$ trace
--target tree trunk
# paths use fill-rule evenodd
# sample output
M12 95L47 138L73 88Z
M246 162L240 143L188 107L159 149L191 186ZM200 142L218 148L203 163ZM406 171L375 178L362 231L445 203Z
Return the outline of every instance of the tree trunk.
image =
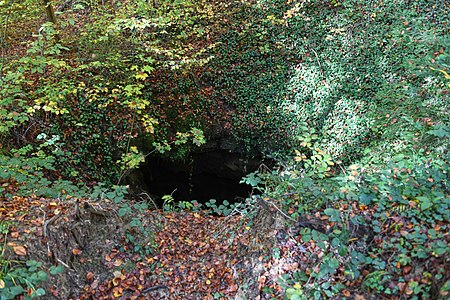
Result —
M49 22L51 22L56 25L56 18L53 7L50 2L49 0L43 0L44 5L46 9L47 17Z

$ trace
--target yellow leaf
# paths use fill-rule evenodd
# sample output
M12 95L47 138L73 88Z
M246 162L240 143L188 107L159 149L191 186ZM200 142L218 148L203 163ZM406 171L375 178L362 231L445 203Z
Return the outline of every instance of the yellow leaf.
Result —
M119 287L116 287L114 290L114 297L118 298L122 296L123 292L123 289Z
M135 77L137 80L142 79L140 80L145 80L148 76L148 74L144 73L139 73L135 75Z
M0 289L6 288L5 287L5 283L1 278L0 280Z
M119 259L117 260L112 264L115 264L113 265L117 267L121 266L123 261L121 260L123 259Z
M448 79L450 79L450 76L446 71L442 70L437 70L443 73L445 78Z

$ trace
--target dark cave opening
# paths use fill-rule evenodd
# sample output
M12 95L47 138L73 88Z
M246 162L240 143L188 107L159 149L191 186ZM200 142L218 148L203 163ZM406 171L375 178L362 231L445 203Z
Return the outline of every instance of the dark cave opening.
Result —
M147 159L146 164L141 168L148 191L159 198L165 195L172 195L175 201L187 201L196 200L200 203L205 203L212 199L216 199L220 204L225 200L231 203L234 203L248 197L252 194L252 187L246 184L240 183L242 177L258 169L262 162L262 158L249 158L237 153L233 153L225 150L215 150L201 153L194 153L187 162L174 162L168 159L154 157ZM159 200L158 206L163 205Z

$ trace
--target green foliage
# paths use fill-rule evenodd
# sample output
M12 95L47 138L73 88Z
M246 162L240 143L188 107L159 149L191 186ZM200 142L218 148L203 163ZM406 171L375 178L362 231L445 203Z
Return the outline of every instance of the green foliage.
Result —
M191 148L204 142L194 131L207 129L218 124L228 130L251 151L291 153L292 149L297 150L298 139L304 132L304 122L315 133L316 148L323 152L313 153L305 164L326 163L326 158L317 158L326 152L348 163L372 152L374 157L385 151L399 152L411 146L407 142L416 132L419 123L444 123L448 105L445 82L448 64L445 31L446 7L431 7L428 2L418 1L411 5L402 1L397 5L382 2L352 1L337 2L309 1L271 1L259 3L210 3L206 1L163 1L157 5L141 1L95 5L86 0L59 14L59 26L49 23L43 24L34 39L28 41L26 55L8 60L2 65L0 110L2 142L19 147L35 142L39 133L60 137L66 155L55 162L55 169L65 177L81 177L90 182L97 181L117 183L128 170L139 165L146 153L155 150L179 158L184 158ZM5 2L2 12L15 20L19 17L16 2L9 8ZM32 0L20 2L29 18L36 10ZM189 131L194 137L194 145L176 141ZM89 10L89 22L73 22ZM386 124L395 124L395 129Z
M11 252L7 245L6 238L9 232L9 226L3 222L0 222L0 233L5 236L4 244L0 246L0 298L6 300L11 299L15 299L20 296L24 297L24 299L31 299L45 295L46 291L42 288L39 287L42 283L49 280L49 273L54 276L62 272L64 267L60 266L51 266L48 270L44 270L42 263L34 260L29 260L25 262L11 259L9 253Z
M115 204L118 204L122 202L125 198L128 192L126 186L113 185L111 186L101 182L94 186L90 195L90 198L95 199L103 200L104 199L112 200Z
M69 181L61 179L53 180L48 179L48 176L55 171L55 163L60 153L59 149L55 148L52 155L47 155L44 151L50 145L48 141L38 146L36 150L30 145L17 150L12 150L10 155L0 155L0 167L2 170L0 178L5 183L0 188L0 192L7 197L12 197L13 195L9 193L7 187L10 185L17 185L18 189L15 193L16 195L27 196L31 195L58 198L63 198L69 195L85 196L84 186L78 186ZM53 143L58 139L54 136Z
M170 195L165 195L162 197L163 203L163 210L169 212L182 211L199 210L201 205L194 201L188 202L190 201L175 201L175 199Z
M227 216L228 216L237 209L240 205L239 203L229 203L229 201L225 200L224 199L222 203L218 205L217 204L217 200L213 199L210 199L209 201L205 203L206 208L212 211L210 212L218 215Z
M133 202L129 199L126 199L127 191L127 187L125 186L113 185L111 186L105 183L100 183L93 188L90 196L94 199L107 199L112 201L117 205L118 209L117 214L123 221L124 225L123 238L127 246L121 247L121 251L127 251L129 250L137 254L142 258L151 254L155 246L152 241L154 240L153 233L148 230L146 222L142 217L149 208L148 202Z
M362 165L355 164L334 175L329 171L325 177L319 165L306 171L304 162L308 157L297 152L291 159L284 162L284 168L278 172L257 172L247 177L247 181L256 183L264 193L263 197L273 200L303 226L299 233L301 240L299 246L302 252L312 242L317 247L308 254L310 259L300 270L285 274L281 281L286 288L286 299L330 298L338 294L344 289L343 282L361 279L363 287L371 294L384 295L411 295L418 298L435 298L439 289L444 289L446 268L441 267L449 262L450 246L445 242L450 219L450 191L449 186L450 162L446 151L419 151L410 154L400 154L391 158L389 163ZM319 220L327 220L331 225L324 224L322 228L311 226L306 216L314 216ZM445 135L434 141L435 146L447 139ZM429 134L424 131L423 139Z
M449 102L444 83L428 70L428 65L445 71L448 41L446 27L448 7L442 5L438 7L426 1L388 3L381 1L370 2L364 1L265 1L258 4L242 3L236 4L229 9L234 26L220 34L220 43L214 50L215 60L211 61L208 75L213 86L218 105L225 103L233 108L228 119L224 120L224 126L232 126L237 139L266 152L285 151L296 146L296 136L302 132L301 125L305 122L315 129L319 139L319 147L347 162L362 157L367 146L398 144L398 148L405 149L406 133L414 134L415 127L402 117L412 119L428 117L437 122L445 121Z
M185 40L191 36L200 39L206 34L205 18L213 13L206 2L192 3L181 3L177 1L166 1L157 8L142 1L100 6L80 3L60 14L58 24L44 23L33 38L27 40L27 52L23 56L3 62L1 72L0 117L3 121L0 127L2 142L18 148L35 143L38 135L58 136L63 147L59 147L60 154L53 164L54 172L66 178L76 178L91 182L100 181L116 184L128 170L138 166L143 159L143 152L151 152L159 145L176 144L178 149L191 148L182 132L189 132L195 146L203 143L202 122L194 114L181 116L179 121L160 122L170 110L177 111L179 107L169 107L162 103L167 98L171 101L173 97L167 95L165 91L171 89L164 82L164 77L185 76L193 67L202 65L209 59L202 48L192 49L184 47ZM90 21L74 25L74 19L83 14L85 9L91 10ZM15 20L16 10L5 5L1 13ZM183 79L175 84L185 86ZM186 114L193 110L186 105ZM21 1L28 5L34 1ZM166 147L157 151L169 151ZM24 15L32 10L31 5ZM181 154L190 150L180 150ZM179 122L175 127L172 122Z

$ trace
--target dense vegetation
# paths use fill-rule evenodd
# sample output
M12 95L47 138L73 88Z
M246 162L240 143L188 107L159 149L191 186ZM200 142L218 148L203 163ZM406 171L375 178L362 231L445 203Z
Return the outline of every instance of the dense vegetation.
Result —
M447 297L450 290L450 209L449 173L450 99L450 4L445 1L407 0L388 1L342 0L178 1L54 1L55 20L47 19L46 6L36 0L0 1L2 59L0 74L0 189L2 202L15 197L84 198L108 198L117 202L121 216L132 214L132 207L122 200L126 188L119 185L130 170L138 168L148 155L156 154L182 160L206 141L221 136L232 136L247 155L261 154L276 160L278 167L272 170L262 169L243 178L286 217L286 223L299 225L295 249L310 256L280 275L276 286L260 287L268 298L315 299L349 296L349 289L388 298L434 299ZM10 299L23 292L18 285L43 293L37 286L48 276L38 270L43 265L33 261L20 269L8 255L6 241L10 224L0 220L1 245L0 258L0 299ZM189 199L174 199L166 198L169 209L194 209ZM293 253L293 249L274 248L273 258ZM233 209L208 203L216 213L230 213ZM142 228L138 219L132 219L136 227ZM61 270L55 268L48 271L55 274Z

